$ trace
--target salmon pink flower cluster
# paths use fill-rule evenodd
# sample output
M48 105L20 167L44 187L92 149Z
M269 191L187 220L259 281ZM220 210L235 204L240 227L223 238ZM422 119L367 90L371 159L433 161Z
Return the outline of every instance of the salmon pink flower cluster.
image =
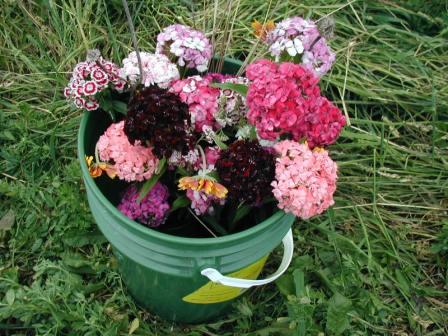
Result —
M135 185L130 185L125 192L118 206L118 208L124 215L133 220L135 220L149 227L157 227L165 222L170 206L168 202L169 192L167 187L159 182L153 186L153 187L149 193L144 198L139 201L139 192Z
M121 199L117 208L131 219L153 228L170 225L169 232L180 226L189 228L206 227L208 233L223 234L236 232L264 219L277 208L305 220L319 214L334 204L338 166L332 161L326 148L338 139L346 120L340 109L322 94L319 84L320 79L330 68L334 61L334 55L314 21L293 17L277 23L255 24L256 36L268 45L273 58L255 60L245 68L238 69L238 62L225 60L224 71L204 73L212 60L212 46L205 34L183 25L175 24L166 28L158 35L155 53L133 51L122 60L122 69L99 56L77 65L65 94L82 109L99 111L85 113L100 127L94 153L86 153L85 172L104 183L108 176L118 178L110 181L127 190L111 200ZM214 68L221 66L219 60L212 63Z
M207 37L201 32L184 25L175 24L165 28L157 37L157 43L156 52L170 56L172 56L177 60L177 64L182 67L193 68L200 72L206 71L208 67L208 63L212 57L212 47Z
M118 178L129 182L134 181L141 181L149 179L153 175L158 164L158 158L153 154L152 149L141 145L140 141L135 141L134 146L129 142L128 138L124 132L124 121L111 124L104 134L100 137L97 143L97 149L101 160L105 162L113 162L113 167L117 174Z
M68 100L72 101L77 108L89 110L95 110L100 106L96 98L95 99L96 94L104 90L110 86L115 90L120 91L124 89L125 83L126 82L119 77L119 67L115 64L100 57L95 60L84 61L77 64L74 69L70 80L67 86L64 90L64 95Z
M273 193L279 203L279 208L292 213L299 218L306 219L321 213L334 203L333 199L333 195L336 189L337 171L337 165L329 156L325 150L310 150L306 144L301 144L288 140L277 143L274 147L278 154L278 158L276 160L275 179L272 183Z

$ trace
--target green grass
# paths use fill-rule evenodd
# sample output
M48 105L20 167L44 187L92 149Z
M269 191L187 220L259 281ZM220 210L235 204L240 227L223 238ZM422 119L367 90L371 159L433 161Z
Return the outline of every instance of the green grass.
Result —
M120 1L3 1L0 20L0 335L127 335L133 321L140 321L134 335L398 335L448 335L448 150L448 43L448 15L445 1L346 1L246 0L220 1L215 22L216 40L226 42L230 38L226 54L235 57L261 57L265 51L261 46L254 47L249 24L255 19L271 18L277 20L295 14L317 19L333 12L335 16L337 36L331 43L337 54L336 66L322 81L322 88L345 112L350 121L337 144L329 149L341 168L335 207L323 215L310 221L300 221L295 225L296 253L290 272L279 283L251 291L236 303L233 311L214 324L191 326L168 323L136 307L123 286L109 245L98 232L88 207L76 157L76 134L81 114L69 107L61 95L73 65L83 59L87 49L96 47L117 63L130 49L131 42ZM153 51L155 37L160 28L175 21L212 31L214 1L165 0L159 1L131 1L140 48ZM268 265L268 271L274 269L280 258L277 252ZM219 37L226 24L234 30L231 36Z

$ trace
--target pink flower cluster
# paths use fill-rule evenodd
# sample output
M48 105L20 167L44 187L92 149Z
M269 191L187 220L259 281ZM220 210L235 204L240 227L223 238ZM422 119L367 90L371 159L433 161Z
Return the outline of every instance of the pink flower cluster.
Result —
M100 137L97 143L97 148L101 161L113 163L113 166L116 171L119 178L128 182L135 181L141 181L149 179L154 173L158 165L158 158L153 154L152 149L141 145L137 140L134 145L130 143L124 131L124 121L120 122L111 124L104 134Z
M273 140L284 134L292 135L293 139L297 141L305 138L311 147L325 145L334 142L339 135L341 128L345 123L345 119L339 109L321 96L318 84L318 78L311 72L302 66L291 63L285 63L277 64L267 60L260 60L248 66L246 74L252 82L249 87L247 98L247 103L249 108L248 117L249 122L256 126L259 135L262 139Z
M188 26L177 24L166 27L157 37L157 41L156 52L163 54L173 54L177 59L177 63L181 66L185 66L188 68L196 68L199 72L203 72L207 70L209 62L212 56L212 47L207 37L201 32L195 30Z
M192 76L185 79L172 82L170 91L176 93L180 98L182 102L186 103L189 107L189 112L191 116L191 122L197 132L202 132L204 126L209 126L215 128L219 128L219 125L216 121L214 116L218 109L218 98L220 93L219 89L210 87L209 84L211 83L210 79L205 78L198 76Z
M179 79L180 75L176 65L170 62L167 56L160 54L153 54L145 52L140 52L140 56L142 64L143 78L143 85L147 87L151 85L157 85L162 88L168 88L169 83L174 80ZM120 70L120 76L129 80L134 85L140 77L140 73L137 56L135 51L132 51L123 61L123 66Z
M292 17L279 22L274 29L267 34L266 41L272 56L278 61L282 53L286 51L292 58L298 55L302 55L302 64L307 68L315 72L316 75L321 76L330 70L335 60L335 55L331 50L327 44L325 37L321 36L320 32L314 22L310 20L306 20L300 17Z
M170 207L168 201L169 193L167 187L159 182L157 182L146 196L140 201L138 201L139 192L134 184L128 187L117 208L126 216L131 219L150 227L157 227L164 223L168 214Z
M121 92L124 88L125 82L119 76L119 70L118 66L111 62L100 57L95 61L86 61L78 63L75 67L70 80L67 86L64 90L64 96L73 102L77 108L83 108L87 110L95 110L100 106L95 98L95 94L102 91L111 84L114 89Z
M208 195L202 191L196 191L189 189L185 192L187 197L191 202L191 207L195 212L197 216L202 215L206 213L212 215L214 210L213 204L219 204L223 205L225 203L225 199L219 199L212 195Z
M315 99L310 107L310 112L306 114L301 124L298 124L296 129L292 131L293 138L298 139L303 138L307 139L308 144L311 149L317 146L322 146L334 143L338 137L343 127L346 123L346 119L339 109L330 101L324 97L319 97Z
M334 204L333 195L336 189L337 171L337 165L329 156L325 150L310 150L307 145L288 140L277 143L274 148L280 156L276 160L276 174L275 179L272 183L274 197L279 201L278 207L285 211L293 213L295 216L306 219L321 213L329 207Z

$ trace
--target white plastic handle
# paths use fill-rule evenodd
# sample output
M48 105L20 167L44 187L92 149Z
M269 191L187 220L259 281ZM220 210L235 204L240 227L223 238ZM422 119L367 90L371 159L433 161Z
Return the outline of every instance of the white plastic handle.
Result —
M284 254L280 265L277 271L273 274L265 279L259 280L252 280L228 277L223 275L217 270L213 268L207 268L201 271L201 274L207 277L210 281L224 285L233 287L244 288L249 288L255 286L259 286L264 285L270 283L274 281L282 275L288 268L292 260L294 246L293 239L292 230L290 229L282 240L284 248Z

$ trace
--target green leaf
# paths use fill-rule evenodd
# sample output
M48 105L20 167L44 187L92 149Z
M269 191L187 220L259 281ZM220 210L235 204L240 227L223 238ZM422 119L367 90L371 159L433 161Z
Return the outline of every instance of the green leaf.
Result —
M218 222L214 216L203 216L202 218L204 222L205 222L211 226L212 230L219 234L220 235L227 235L228 233Z
M13 289L9 289L6 293L5 297L8 304L8 305L12 305L14 303L15 297L15 293Z
M177 198L176 199L173 203L171 207L170 212L173 212L180 208L187 206L190 202L190 201L187 197L183 196L181 196Z
M248 90L248 86L244 84L228 83L214 83L210 85L212 87L224 89L229 89L238 93L245 97L247 94Z
M178 166L176 170L176 174L178 174L183 177L185 176L189 176L191 175L185 168Z
M219 136L215 136L214 135L213 140L218 147L222 150L224 150L228 148L228 146L223 142Z
M230 226L233 227L234 224L236 223L249 213L251 209L251 206L247 205L243 205L238 208L234 217L232 221Z
M140 319L136 318L131 322L131 324L129 328L129 332L128 334L130 335L134 333L139 327L139 320Z
M294 269L293 275L295 287L296 295L299 299L300 298L304 296L306 292L305 289L304 273L302 270L296 269L295 271Z
M293 276L290 274L285 274L275 281L275 282L280 292L285 296L292 295L295 293Z
M63 238L63 242L68 246L73 247L82 247L88 245L98 245L107 242L107 240L102 233L98 229L93 231L89 231L82 233L71 231L65 234Z
M113 100L112 102L113 110L124 115L128 114L127 113L127 104L121 101L117 100Z
M0 231L5 231L10 230L15 220L15 215L14 211L10 209L0 220Z
M155 174L149 179L144 183L140 191L139 196L137 200L139 202L148 194L160 178L164 173L166 169L166 160L165 158L161 160L160 161Z
M329 301L329 305L327 313L327 318L326 329L330 332L339 335L343 333L350 325L350 318L348 314L352 306L351 301L339 293L335 293Z

